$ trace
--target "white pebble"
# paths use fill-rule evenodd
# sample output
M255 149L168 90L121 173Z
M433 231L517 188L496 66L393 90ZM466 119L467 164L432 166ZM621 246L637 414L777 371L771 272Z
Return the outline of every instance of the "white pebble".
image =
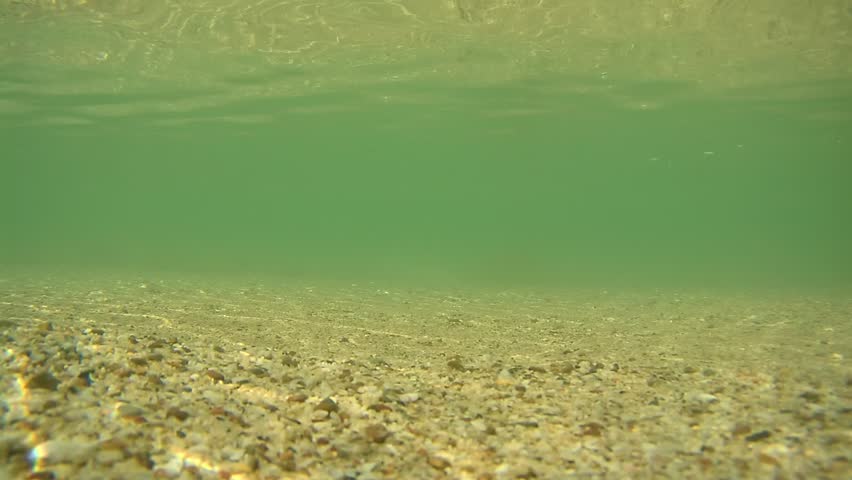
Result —
M719 402L719 398L711 394L705 393L695 393L690 396L690 400L698 403L707 404L711 404Z
M50 440L42 443L32 448L29 454L29 460L36 466L54 465L63 463L82 464L88 461L95 449L95 444L86 442L63 440Z
M404 403L402 404L407 404L415 402L420 398L418 393L406 393L399 396L399 402Z

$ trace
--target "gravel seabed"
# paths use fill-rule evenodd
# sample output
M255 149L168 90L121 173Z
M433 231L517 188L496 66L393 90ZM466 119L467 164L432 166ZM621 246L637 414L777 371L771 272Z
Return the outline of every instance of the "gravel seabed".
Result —
M340 286L157 278L12 276L0 277L0 334L3 338L0 425L0 478L183 479L407 479L734 478L820 479L849 478L852 455L852 294L649 292L566 291L562 292L399 290L376 284Z

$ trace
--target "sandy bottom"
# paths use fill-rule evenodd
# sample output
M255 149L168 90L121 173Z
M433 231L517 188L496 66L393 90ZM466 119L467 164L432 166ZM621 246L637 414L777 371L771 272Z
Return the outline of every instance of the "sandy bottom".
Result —
M744 296L703 293L574 291L539 293L530 292L397 290L379 285L325 286L266 284L241 285L173 279L0 277L0 334L3 338L0 425L0 478L355 479L401 478L518 479L618 478L848 478L852 456L852 296L769 294Z

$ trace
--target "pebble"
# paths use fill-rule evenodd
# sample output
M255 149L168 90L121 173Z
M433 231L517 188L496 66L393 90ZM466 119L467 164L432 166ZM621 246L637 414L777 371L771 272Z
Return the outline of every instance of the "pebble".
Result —
M424 331L431 338L397 336L382 345L383 327L364 320L364 330L346 330L348 318L338 317L318 305L310 321L269 335L277 340L260 348L186 328L183 316L197 314L189 290L174 294L170 304L166 287L158 295L162 304L140 304L99 294L117 306L104 307L100 302L68 305L55 300L52 308L73 310L79 321L57 320L49 329L24 322L3 328L11 329L0 358L13 378L23 378L30 392L9 381L1 390L7 409L0 409L0 478L152 478L182 479L263 480L272 478L347 478L379 479L416 476L486 480L503 478L735 478L746 469L759 476L759 468L801 478L817 471L822 479L845 478L849 437L836 420L848 412L837 391L852 383L849 373L837 370L834 384L831 377L785 375L779 382L772 371L754 362L751 370L734 370L722 361L708 369L710 361L679 354L675 362L672 344L647 354L644 347L625 352L609 351L608 344L589 334L590 344L582 347L583 335L595 332L580 322L540 322L554 329L541 338L545 348L523 350L526 333L518 330L519 342L507 343L504 338L468 338L465 324L448 336L439 331ZM216 311L224 315L243 315L272 333L267 321L287 307L257 304L226 307L227 300ZM53 301L48 296L25 300L3 296L0 312L18 318ZM423 348L415 354L396 354L395 341ZM499 315L469 318L501 329ZM173 316L167 340L160 339L162 318ZM628 330L611 339L641 344ZM129 319L97 309L124 310ZM645 344L652 351L663 336ZM343 345L326 339L347 338ZM150 317L132 315L141 309Z
M27 382L27 387L31 389L37 389L55 391L61 383L54 375L49 372L41 372L29 378Z
M380 424L372 424L365 427L364 431L366 436L371 442L376 443L384 443L387 438L392 434L384 425Z
M65 463L72 464L82 464L86 463L95 451L96 444L89 442L66 440L50 440L39 444L32 448L28 456L30 462L39 467L48 466Z
M702 404L713 404L718 402L720 400L714 395L710 394L701 392L690 394L689 399L690 401L695 402Z
M332 399L330 397L326 397L316 405L315 410L324 411L330 413L339 411L339 407L337 403Z

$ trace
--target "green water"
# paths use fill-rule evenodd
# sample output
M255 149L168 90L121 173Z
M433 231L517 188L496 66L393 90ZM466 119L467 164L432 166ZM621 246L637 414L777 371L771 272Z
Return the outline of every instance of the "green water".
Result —
M705 2L644 2L617 9L608 2L585 2L569 8L558 2L461 1L413 2L322 2L309 8L301 1L231 7L225 2L0 2L0 262L8 268L191 272L329 279L524 286L738 286L846 287L852 280L852 91L849 87L852 13L845 1L804 8L794 2L750 3L748 8Z

